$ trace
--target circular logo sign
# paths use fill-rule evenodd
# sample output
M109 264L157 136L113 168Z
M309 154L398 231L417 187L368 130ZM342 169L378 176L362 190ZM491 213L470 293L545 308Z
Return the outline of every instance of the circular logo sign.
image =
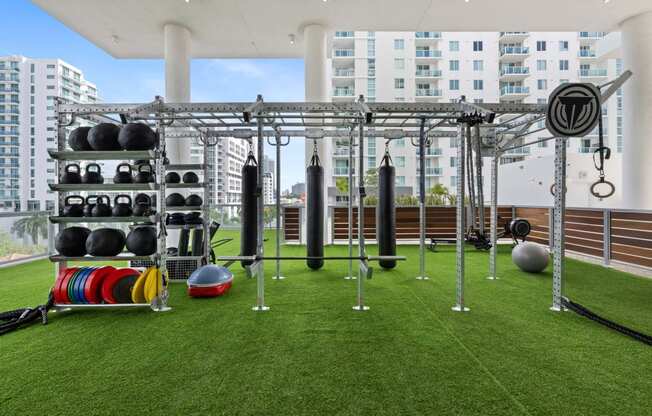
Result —
M597 87L593 84L581 83L567 83L559 86L552 93L549 99L548 110L546 116L546 127L554 136L561 137L583 137L593 130L598 122L601 115L600 106L600 93Z

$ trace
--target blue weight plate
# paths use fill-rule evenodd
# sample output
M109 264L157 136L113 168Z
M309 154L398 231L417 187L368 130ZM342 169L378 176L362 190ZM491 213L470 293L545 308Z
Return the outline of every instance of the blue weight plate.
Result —
M83 291L84 286L85 282L88 277L97 267L87 267L84 271L75 281L73 288L73 293L77 304L78 303L87 303Z

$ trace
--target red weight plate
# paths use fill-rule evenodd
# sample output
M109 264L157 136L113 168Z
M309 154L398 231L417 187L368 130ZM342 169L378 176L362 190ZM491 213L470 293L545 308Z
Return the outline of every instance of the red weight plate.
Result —
M61 297L59 293L60 288L63 280L66 275L67 274L71 272L71 268L67 268L60 271L54 285L52 292L54 297L55 303L61 303Z
M115 268L111 266L105 266L96 270L87 278L84 289L84 296L89 303L93 304L97 304L102 302L102 284L105 278L113 272Z
M58 302L65 304L71 303L68 294L68 285L70 280L73 276L79 269L78 267L71 267L73 268L68 268L69 272L65 274L60 284L58 294Z
M105 278L102 284L102 290L101 288L102 297L105 303L113 304L118 303L113 296L113 288L118 281L126 277L133 275L139 276L140 272L130 268L120 268L113 271L107 276Z

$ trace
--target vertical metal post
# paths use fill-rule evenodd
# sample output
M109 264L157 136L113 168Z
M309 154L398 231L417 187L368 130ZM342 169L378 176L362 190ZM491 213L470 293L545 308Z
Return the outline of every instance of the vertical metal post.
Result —
M257 282L257 300L256 304L252 309L255 311L266 311L270 309L265 304L264 298L265 294L264 289L264 260L261 258L264 254L264 203L263 180L263 174L264 168L263 164L264 156L264 139L263 135L264 121L263 116L257 115L257 150L258 166L257 177L258 181L257 204L257 255L261 257L253 266L256 274Z
M565 310L562 304L562 299L565 295L564 284L565 260L564 262L565 250L564 226L565 218L566 175L566 138L560 137L555 139L555 176L553 224L553 302L551 309L554 311L561 311Z
M466 177L469 189L470 211L469 222L470 226L473 230L477 230L476 223L477 216L476 207L476 199L475 184L473 166L473 157L472 134L471 127L465 124L466 144L466 158L467 156L466 165L467 170L466 173Z
M357 304L352 308L357 311L364 311L369 310L369 307L364 304L363 283L365 277L363 271L367 268L366 261L361 258L366 256L365 248L364 225L364 196L365 198L364 184L364 119L361 119L359 125L359 141L358 145L359 151L359 162L358 183L359 187L358 210L358 239L360 262L359 268L360 270L357 281Z
M496 271L497 267L497 207L498 185L498 162L499 158L497 140L495 140L494 143L493 155L491 167L491 197L490 220L490 234L491 244L489 260L489 271L490 275L487 279L491 280L496 280L498 279Z
M475 175L476 175L477 195L478 219L478 230L481 236L485 236L485 222L484 199L483 178L482 174L483 160L481 150L482 147L480 134L480 125L475 123L473 130L474 136L471 141L475 148L476 152ZM475 173L469 172L470 176Z
M353 187L353 168L354 164L353 151L354 135L355 127L351 126L349 137L348 149L349 153L348 158L348 207L347 216L348 222L347 226L348 234L348 256L353 257L353 227L352 223L353 219L353 194L354 196ZM343 278L346 280L354 280L357 278L353 273L353 259L348 259L348 274Z
M552 253L553 248L554 234L554 208L549 208L548 211L548 229L549 249Z
M464 303L464 276L465 270L464 259L465 239L464 241L465 225L465 213L464 208L465 200L465 133L468 132L466 123L461 123L458 128L457 165L457 177L456 181L457 189L456 230L456 304L452 309L453 311L464 312L469 310ZM468 173L472 176L472 171Z
M275 136L276 154L275 191L276 223L276 256L280 258L281 242L281 228L280 219L281 215L280 213L281 205L280 201L281 197L281 176L280 172L281 168L281 136L278 132ZM286 278L281 275L280 267L281 263L281 259L276 259L276 273L273 277L274 280L282 280Z
M611 251L611 210L606 208L603 212L603 234L604 238L603 245L603 263L606 267L610 265Z
M425 141L425 118L421 118L420 122L419 139L419 167L420 171L419 178L419 275L417 276L417 280L428 280L425 270L425 261L426 217L425 197L426 192L425 177Z

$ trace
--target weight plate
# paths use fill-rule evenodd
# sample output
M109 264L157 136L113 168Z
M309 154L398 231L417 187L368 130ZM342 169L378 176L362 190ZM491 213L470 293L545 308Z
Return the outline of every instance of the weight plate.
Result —
M78 288L81 280L88 274L94 270L90 267L85 267L74 276L71 286L69 284L69 295L71 299L72 303L77 304L83 303L83 300L79 297Z
M75 283L74 290L75 297L79 303L88 303L84 295L84 291L85 283L89 276L93 274L97 269L97 267L90 267L88 271L77 278Z
M68 298L62 294L62 288L64 284L72 273L73 273L78 269L75 267L72 268L66 268L60 272L59 277L55 283L53 294L56 303L67 303Z
M107 276L105 278L102 284L102 297L105 302L111 304L117 303L113 295L113 288L117 283L117 282L126 277L131 275L135 275L137 277L140 273L136 270L129 268L120 268L113 271Z
M105 266L98 269L90 276L86 280L84 287L84 296L89 303L93 304L97 304L102 302L102 294L101 290L104 279L116 269L111 266Z
M151 269L152 268L146 268L139 276L134 285L131 296L133 303L145 303L146 300L144 294L144 287L147 276Z
M135 283L139 276L140 275L128 275L121 279L113 286L112 293L113 297L117 303L122 304L128 303L132 303L132 298L131 293Z
M68 282L67 287L67 294L69 301L69 303L75 304L76 300L74 296L74 290L73 290L76 279L78 278L80 274L85 272L87 268L85 267L81 267L76 271L74 272Z
M59 290L59 296L61 303L70 303L70 301L67 290L68 285L70 280L73 276L80 268L75 267L73 268L69 268L70 272L65 275L63 280L61 283Z

